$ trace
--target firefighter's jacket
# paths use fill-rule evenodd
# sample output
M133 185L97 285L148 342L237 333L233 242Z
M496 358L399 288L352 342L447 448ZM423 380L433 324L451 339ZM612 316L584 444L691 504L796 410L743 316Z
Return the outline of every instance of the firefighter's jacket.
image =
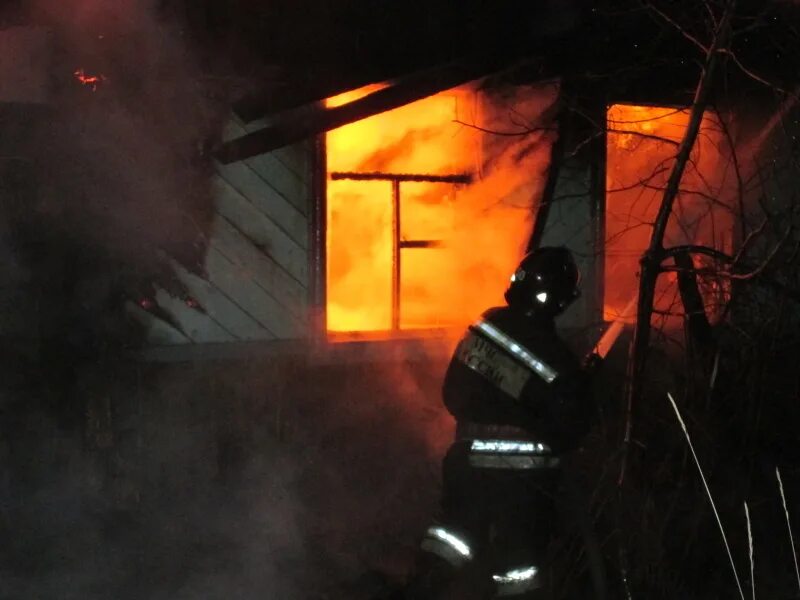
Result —
M588 431L594 416L594 404L591 396L588 377L577 359L558 336L552 319L539 318L508 307L488 309L469 329L458 345L445 376L443 395L446 407L458 422L459 438L479 440L473 443L496 446L506 439L527 440L547 449L546 455L554 456L573 449Z

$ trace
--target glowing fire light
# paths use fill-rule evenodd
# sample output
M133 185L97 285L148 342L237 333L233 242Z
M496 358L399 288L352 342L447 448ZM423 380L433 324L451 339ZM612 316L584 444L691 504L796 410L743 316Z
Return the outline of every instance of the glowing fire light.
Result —
M617 318L635 295L638 288L639 259L648 245L654 221L673 165L678 143L683 139L689 119L689 111L663 107L614 105L608 109L607 168L607 194L605 286L605 318L610 321ZM708 112L704 117L666 233L665 245L700 244L723 250L729 250L734 213L723 203L724 172L723 163L724 137L717 118ZM664 312L681 312L677 291L675 272L660 275L656 293L656 310ZM713 314L723 290L708 285L700 287L708 310ZM626 321L633 322L636 315L636 310L625 312ZM665 324L678 325L681 321L677 318L665 319Z
M83 85L91 87L93 92L97 90L97 86L106 80L105 76L101 74L99 75L87 75L83 68L76 70L73 74L78 81Z
M550 139L532 136L493 136L462 123L467 122L487 129L508 131L514 125L507 120L510 113L534 121L553 101L556 90L528 87L498 99L465 85L337 129L327 135L328 186L327 191L327 324L330 332L356 332L430 328L464 326L489 306L500 304L510 274L523 253L531 227L534 199L539 197L548 160ZM338 96L327 101L329 106L339 106L385 86L379 85ZM470 184L426 180L441 177L470 178ZM400 257L399 279L393 287L394 257ZM399 217L399 240L394 240L394 218ZM406 175L404 180L394 185L391 176ZM399 192L399 210L392 209ZM393 292L399 290L399 311ZM370 180L352 174L370 174Z

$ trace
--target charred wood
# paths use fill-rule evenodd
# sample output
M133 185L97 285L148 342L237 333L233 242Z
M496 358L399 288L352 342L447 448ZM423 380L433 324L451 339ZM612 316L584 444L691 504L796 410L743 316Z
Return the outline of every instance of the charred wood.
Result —
M216 152L216 158L225 164L241 160L295 143L320 133L334 129L404 105L476 79L498 70L507 63L479 60L474 62L462 61L438 67L413 75L386 88L379 90L360 99L335 108L309 106L287 114L272 125L223 144Z

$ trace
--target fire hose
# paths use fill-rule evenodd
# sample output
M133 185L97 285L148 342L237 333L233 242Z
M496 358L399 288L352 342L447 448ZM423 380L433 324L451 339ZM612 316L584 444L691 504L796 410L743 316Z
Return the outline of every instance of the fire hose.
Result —
M632 317L635 313L636 304L638 297L635 295L601 336L595 344L585 361L585 365L589 368L596 368L606 357L610 351L615 345L624 329L626 321Z
M591 520L588 513L588 508L580 499L582 495L572 481L568 482L567 489L568 504L578 519L586 553L589 571L596 599L603 600L607 598L607 583L604 562ZM624 329L626 322L634 315L638 296L634 296L600 337L584 361L585 368L590 371L594 371L600 366L616 343Z

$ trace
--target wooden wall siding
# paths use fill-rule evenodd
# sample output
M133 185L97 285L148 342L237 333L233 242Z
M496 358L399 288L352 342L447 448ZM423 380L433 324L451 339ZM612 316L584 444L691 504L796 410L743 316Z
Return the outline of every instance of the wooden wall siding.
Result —
M184 345L192 342L182 333L167 323L155 317L134 303L130 302L126 304L126 311L130 317L137 321L145 328L148 333L148 341L151 346L167 346Z
M129 306L130 314L149 327L149 345L207 344L305 338L309 333L308 296L308 265L309 249L308 216L310 212L311 143L304 143L229 165L218 164L213 183L217 214L212 225L206 262L207 279L200 278L175 265L177 275L206 311L202 313L160 291L157 298L159 303L181 327L182 333L134 305ZM260 122L246 126L233 117L225 130L225 140L264 126Z
M204 314L187 306L183 300L173 297L163 290L157 290L156 299L159 306L171 315L174 320L178 323L183 333L193 342L225 342L234 339L232 334L216 321L212 315Z
M264 179L268 181L270 186L287 200L303 215L307 215L310 208L305 200L308 196L309 186L308 176L311 167L308 147L304 144L298 144L277 150L267 154L255 156L236 164L244 164L250 167ZM264 121L258 121L244 126L234 117L228 124L224 133L225 140L243 136L247 133L264 127Z
M254 280L252 274L237 268L236 264L228 259L217 250L211 247L207 257L208 276L215 286L230 298L234 299L239 308L256 320L270 333L269 337L283 339L301 337L304 329L301 320L294 317L289 309L276 301L272 295Z
M209 267L209 281L197 276L175 265L176 272L181 280L192 295L200 304L208 314L204 321L212 320L228 335L221 341L227 341L231 339L252 340L268 339L275 337L273 333L243 307L234 294L230 294L224 287L219 285L216 275L212 275ZM202 341L206 341L207 336L199 336ZM193 340L198 336L190 335ZM218 253L212 249L210 253Z
M308 290L306 285L280 266L272 259L261 251L229 222L225 218L217 217L212 228L211 246L235 264L240 272L251 275L254 281L266 291L292 315L302 321L306 316Z
M572 251L582 275L581 286L583 293L573 305L569 307L559 322L561 326L576 329L586 329L596 325L596 305L603 299L592 298L594 266L595 260L603 260L603 256L597 256L592 246L591 181L590 165L574 159L565 161L560 171L542 241L542 246L564 245Z
M297 280L302 283L307 282L307 264L308 256L307 249L280 227L243 194L224 179L216 177L214 183L217 212L262 252L271 258Z

